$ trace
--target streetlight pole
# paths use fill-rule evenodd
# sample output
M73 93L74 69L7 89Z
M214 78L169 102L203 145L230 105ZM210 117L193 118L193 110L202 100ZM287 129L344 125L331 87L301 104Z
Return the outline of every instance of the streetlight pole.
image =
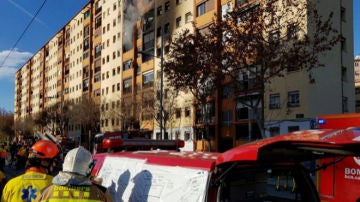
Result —
M163 137L163 65L164 57L163 53L164 49L164 29L162 25L161 28L161 46L160 63L160 113L160 133L161 139L166 139L164 138ZM165 137L165 134L164 135Z

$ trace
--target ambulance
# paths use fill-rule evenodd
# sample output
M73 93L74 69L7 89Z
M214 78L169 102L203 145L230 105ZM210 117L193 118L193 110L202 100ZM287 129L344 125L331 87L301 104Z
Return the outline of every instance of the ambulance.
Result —
M360 201L360 157L342 157L338 158L334 158L321 160L320 164L329 166L324 166L318 173L317 178L317 182L320 198L323 202L335 202ZM349 113L345 114L332 114L322 115L318 116L317 121L318 128L325 129L346 129L350 128L353 130L360 130L360 113Z
M301 201L308 202L319 202L320 200L314 181L309 173L313 172L304 166L304 162L331 157L340 159L347 156L358 156L360 152L360 130L340 130L324 129L322 130L308 130L294 132L245 144L234 148L222 153L163 150L133 151L105 153L94 154L95 166L91 174L101 180L102 185L107 187L112 196L114 201L187 202L228 202L232 201L255 202L259 201L264 202L297 202Z

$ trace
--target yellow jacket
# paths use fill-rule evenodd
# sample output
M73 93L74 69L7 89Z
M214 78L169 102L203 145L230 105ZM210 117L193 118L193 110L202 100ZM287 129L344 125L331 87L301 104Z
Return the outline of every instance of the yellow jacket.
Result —
M24 174L19 176L12 179L8 181L4 188L2 193L1 202L31 202L35 200L35 199L42 189L51 184L53 176L44 173L33 171L28 171Z

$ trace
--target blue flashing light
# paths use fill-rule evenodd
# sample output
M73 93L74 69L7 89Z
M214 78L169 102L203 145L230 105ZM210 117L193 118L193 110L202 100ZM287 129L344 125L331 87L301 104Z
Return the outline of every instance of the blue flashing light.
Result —
M317 123L320 125L324 125L326 122L326 120L324 119L318 119Z

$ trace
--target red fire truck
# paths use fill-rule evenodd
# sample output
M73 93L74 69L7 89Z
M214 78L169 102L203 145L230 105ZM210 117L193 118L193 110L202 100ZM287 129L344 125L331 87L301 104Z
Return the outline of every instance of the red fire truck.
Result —
M94 140L94 147L93 153L113 152L120 151L144 150L163 149L172 149L177 150L185 146L184 140L156 140L150 139L151 135L149 131L115 131L113 132L106 132L103 134L96 134Z
M360 159L357 157L348 157L344 158L329 159L325 159L320 161L322 165L330 165L325 169L321 169L317 176L318 188L320 197L322 201L330 202L334 202L355 201L360 200L360 194L359 190L360 186ZM353 128L353 130L360 130L360 113L350 113L348 114L331 114L318 116L317 122L318 128L327 129L340 129Z
M91 174L102 179L102 185L109 189L114 201L184 201L188 202L195 201L208 201L212 202L231 201L284 201L288 202L295 201L318 202L320 199L314 183L302 162L331 157L355 156L360 154L360 130L326 130L313 130L299 131L261 140L236 147L223 153L216 153L164 150L118 152L108 153L98 153L93 156L97 162Z

